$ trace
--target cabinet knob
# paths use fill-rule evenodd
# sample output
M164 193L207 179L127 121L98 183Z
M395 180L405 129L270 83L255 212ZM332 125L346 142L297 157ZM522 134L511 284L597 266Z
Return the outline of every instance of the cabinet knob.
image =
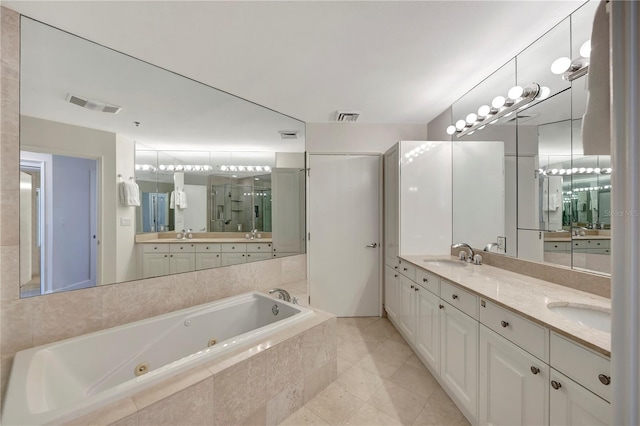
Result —
M502 322L501 320L501 326L505 328L509 326L509 323L508 322L503 320Z
M413 289L416 287L413 285L410 286L412 290Z
M164 257L166 258L167 256L165 253Z
M603 385L608 385L611 383L611 379L609 376L602 374L601 373L598 377L600 381Z
M444 309L444 305L440 304L439 305L439 309Z
M428 283L428 279L427 278L423 278L423 282L426 283Z
M458 300L458 295L457 294L453 294L452 297L452 299L456 300L457 298Z
M406 271L409 270L405 267L403 268L405 272Z
M532 374L537 375L540 371L540 369L534 366L531 366L530 369L532 373Z
M556 390L560 389L562 387L560 383L554 380L551 381L551 386Z
M414 291L418 292L419 290L420 289L416 286L414 289Z
M399 266L394 266L394 270L395 268L397 271L398 267Z

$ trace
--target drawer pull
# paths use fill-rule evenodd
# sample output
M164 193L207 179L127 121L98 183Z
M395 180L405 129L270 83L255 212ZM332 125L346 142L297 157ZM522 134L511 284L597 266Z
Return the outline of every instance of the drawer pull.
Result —
M423 278L423 282L426 283L428 283L428 279L427 278Z
M414 289L414 291L418 292L419 290L420 289L416 286Z
M534 366L531 366L530 371L531 369L532 374L537 375L540 371L540 369Z
M452 299L456 300L457 298L458 300L458 295L457 294L453 294L452 297Z
M403 267L404 271L408 271L408 270L405 266L404 269Z
M610 377L603 374L600 374L598 377L600 381L603 385L608 385L611 383L611 379Z
M444 309L444 305L440 304L439 305L439 309Z
M398 266L394 266L394 269L398 269Z
M562 387L561 383L558 382L554 380L552 381L551 382L551 386L556 390L560 389Z
M502 322L501 320L501 326L505 328L509 326L509 323L508 322L503 320Z
M410 286L412 290L413 289L416 287L413 285Z
M397 278L399 276L396 274L394 274L394 278Z

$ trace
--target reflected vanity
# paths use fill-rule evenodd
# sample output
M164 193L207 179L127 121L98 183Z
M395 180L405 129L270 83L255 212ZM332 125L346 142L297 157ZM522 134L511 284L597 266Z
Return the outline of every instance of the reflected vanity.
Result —
M191 271L303 253L305 249L305 123L295 119L22 16L21 21L20 167L21 171L20 280L22 297L123 282L161 275ZM119 193L125 182L137 184L137 197L121 199Z
M490 170L472 170L467 165L465 149L454 151L454 169L453 192L462 196L454 197L453 241L470 241L474 247L482 247L500 237L507 237L505 254L528 260L550 263L600 273L610 273L610 228L611 164L610 155L594 155L583 148L581 130L587 99L588 41L597 3L591 0L531 45L452 105L452 139L456 144L466 140L469 144L495 140L504 146L504 160L493 165ZM480 106L499 111L521 101L530 87L538 85L540 92L534 99L495 121ZM489 228L487 216L473 214L474 210L482 211L498 208L499 192L503 193L504 207L503 214L494 214ZM488 185L484 182L497 167L504 167L503 185ZM471 132L464 132L469 120L484 116L486 125ZM582 67L576 72L558 68L559 58ZM510 88L520 86L525 94L516 93L512 100ZM502 227L504 234L497 234Z

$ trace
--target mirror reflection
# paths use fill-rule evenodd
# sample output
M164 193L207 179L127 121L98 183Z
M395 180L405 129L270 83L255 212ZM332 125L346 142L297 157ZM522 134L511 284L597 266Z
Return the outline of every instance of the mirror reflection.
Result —
M498 141L504 143L504 185L495 187L504 190L504 225L506 240L505 253L525 259L556 264L603 273L610 273L610 227L611 165L610 156L586 152L582 145L581 127L587 101L589 36L597 2L590 1L522 52L512 61L497 71L452 106L453 120L465 120L469 113L482 118L481 106L488 105L500 111L516 103L516 110L492 121L487 115L486 125L473 127L462 136L458 130L451 129L453 141ZM481 247L495 240L496 236L482 234L486 228L477 222L471 230L468 223L473 223L473 208L454 202L454 241L476 241L474 246ZM471 177L456 180L454 171L454 193L474 186ZM535 83L540 87L540 94L525 104L526 87L535 87ZM462 164L463 157L454 155L454 170L471 169ZM508 93L522 86L525 93L511 99ZM475 191L496 195L497 191L481 185ZM482 211L487 209L483 202L479 201L474 205ZM501 95L504 102L498 106L491 105ZM475 171L472 176L484 175L487 171ZM565 68L558 63L568 63ZM494 216L499 222L500 214Z
M21 185L21 296L25 297L220 266L270 259L304 252L304 175L305 126L302 122L22 16L21 27L20 171Z

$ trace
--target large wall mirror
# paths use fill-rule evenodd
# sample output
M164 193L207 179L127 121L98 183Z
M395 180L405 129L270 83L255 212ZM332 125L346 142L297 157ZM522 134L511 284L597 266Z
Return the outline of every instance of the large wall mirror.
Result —
M457 204L454 196L454 242L469 242L475 247L482 247L502 236L506 237L505 254L529 260L544 262L600 273L610 273L610 231L611 163L609 155L594 155L583 148L581 130L587 99L589 44L592 22L598 2L589 1L459 100L452 107L453 126L459 125L458 131L451 130L454 143L475 141L480 152L472 155L497 155L488 148L481 148L480 143L495 142L504 146L504 159L502 163L495 160L485 170L474 168L467 149L454 150L454 194L466 194ZM504 166L504 183L487 185L499 166ZM470 125L486 112L493 109L483 124L474 128ZM581 65L575 73L567 69L570 63ZM491 118L496 111L506 111L497 121ZM504 194L504 206L499 205L499 192ZM486 210L494 210L493 216L487 216ZM504 234L493 235L504 228Z
M305 163L305 123L22 16L21 31L20 156L20 284L22 297L51 293L297 254L305 252Z

